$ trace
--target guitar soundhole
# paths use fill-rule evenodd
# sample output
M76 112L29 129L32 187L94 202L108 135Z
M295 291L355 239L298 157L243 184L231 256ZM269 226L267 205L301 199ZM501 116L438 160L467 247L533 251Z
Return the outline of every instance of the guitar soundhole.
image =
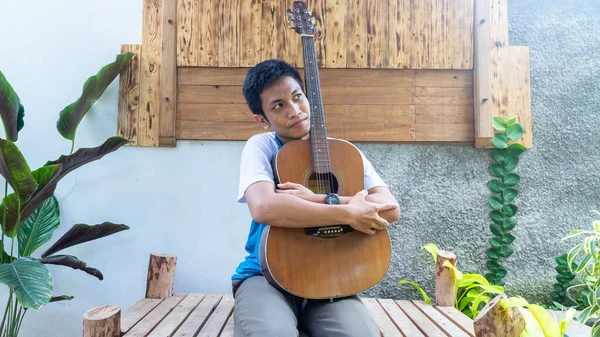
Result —
M328 173L320 173L312 172L308 178L307 182L305 186L309 189L315 194L319 194L338 193L339 187L338 181L335 176L335 175L330 172Z

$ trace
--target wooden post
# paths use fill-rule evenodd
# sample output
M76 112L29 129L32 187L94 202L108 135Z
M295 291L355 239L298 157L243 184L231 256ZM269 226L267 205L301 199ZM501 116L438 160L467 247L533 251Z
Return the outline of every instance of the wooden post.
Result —
M164 254L153 254L150 255L147 280L146 298L164 299L168 297L172 296L173 287L176 268L177 257Z
M493 299L484 307L473 321L475 334L476 337L519 337L524 329L525 327L525 321L518 308L514 308L505 309L499 304L501 300L507 297L503 294L497 296Z
M120 337L120 329L121 311L119 306L113 305L109 305L105 306L101 306L95 307L89 310L84 314L83 327L83 337Z
M456 280L454 271L447 267L443 267L444 261L449 261L452 265L456 267L457 259L455 254L451 252L440 250L438 253L436 267L435 301L436 306L445 306L454 307L456 302Z

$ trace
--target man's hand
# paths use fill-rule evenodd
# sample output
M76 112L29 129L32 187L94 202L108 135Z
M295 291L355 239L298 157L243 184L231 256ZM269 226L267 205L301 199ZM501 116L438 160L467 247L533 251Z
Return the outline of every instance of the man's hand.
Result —
M293 195L308 201L317 202L319 201L315 199L319 197L303 185L290 182L283 183L277 185L279 189L276 190L277 193L281 193Z
M389 226L389 222L380 216L379 217L379 212L388 210L392 210L398 207L397 205L392 203L380 204L370 202L366 200L368 193L366 190L362 190L355 195L350 201L348 205L351 209L351 216L348 223L354 229L370 235L375 234L376 230L383 230Z

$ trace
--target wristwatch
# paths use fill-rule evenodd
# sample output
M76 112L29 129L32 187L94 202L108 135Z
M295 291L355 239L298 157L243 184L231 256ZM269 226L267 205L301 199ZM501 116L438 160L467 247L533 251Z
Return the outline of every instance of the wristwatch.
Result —
M327 193L325 200L326 204L333 205L339 205L340 203L340 199L338 195L334 193L329 193L328 195Z

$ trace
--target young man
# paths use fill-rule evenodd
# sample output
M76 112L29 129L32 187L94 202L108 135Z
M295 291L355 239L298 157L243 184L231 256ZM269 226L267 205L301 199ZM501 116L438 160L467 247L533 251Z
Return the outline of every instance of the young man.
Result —
M353 296L334 300L306 300L280 291L269 284L262 274L259 259L260 238L265 225L288 227L307 227L345 223L360 231L371 235L399 219L400 213L397 201L366 158L362 156L364 164L364 190L351 197L341 197L341 205L332 206L325 204L325 195L317 195L302 185L286 182L276 186L271 162L280 147L288 141L308 138L310 127L310 110L299 73L287 63L277 60L269 60L258 64L249 71L243 85L243 93L256 121L268 132L251 137L244 147L241 162L238 201L247 203L253 220L245 248L248 254L232 276L233 292L235 299L234 317L236 337L292 337L307 334L313 337L332 337L353 336L360 337L379 336L378 328L364 305L357 296Z

